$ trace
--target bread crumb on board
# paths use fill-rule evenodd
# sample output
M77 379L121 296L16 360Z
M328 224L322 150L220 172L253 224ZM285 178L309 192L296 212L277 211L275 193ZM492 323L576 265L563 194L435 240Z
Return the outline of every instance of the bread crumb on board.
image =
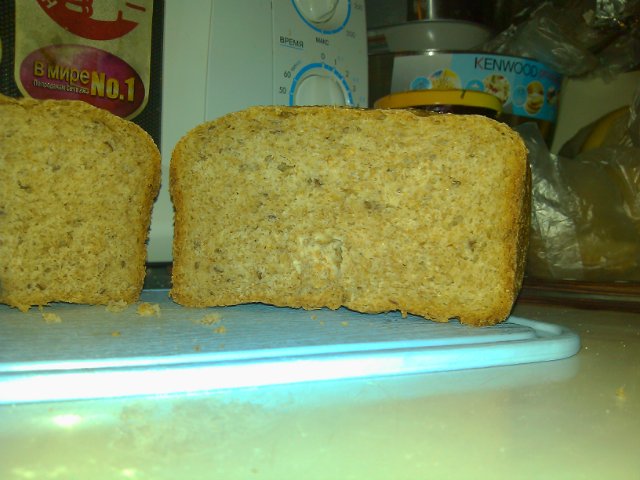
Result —
M212 313L204 316L199 322L200 323L204 325L213 325L220 322L222 320L222 316L218 313Z
M160 307L158 303L153 304L151 303L143 302L138 305L137 310L137 314L140 316L146 316L144 317L153 316L160 316Z
M198 323L208 326L213 326L218 324L222 321L223 317L220 313L215 313L215 312L206 315L200 319ZM224 325L218 325L213 331L217 334L225 334L227 330Z
M50 324L61 323L62 321L61 317L57 314L50 312L42 312L42 317L46 323Z
M105 308L105 310L111 313L118 313L124 311L128 306L127 302L123 301L125 300L119 300L121 301L116 301L108 303Z

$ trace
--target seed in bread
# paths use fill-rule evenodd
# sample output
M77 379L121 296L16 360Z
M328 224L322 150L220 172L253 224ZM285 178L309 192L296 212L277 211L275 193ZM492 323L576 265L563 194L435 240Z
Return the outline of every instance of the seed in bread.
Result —
M370 313L397 310L440 321L456 318L470 325L492 325L507 318L521 284L529 223L530 179L524 144L517 134L504 124L479 116L432 115L423 118L406 111L364 110L324 107L253 107L198 126L181 139L174 151L170 169L172 198L175 208L172 298L179 304L195 307L220 306L254 302L307 309L344 307Z
M12 99L3 96L0 100L0 302L25 310L32 306L56 301L107 305L122 302L129 304L136 301L142 288L145 273L146 243L152 205L160 183L160 154L150 136L136 124L80 101Z

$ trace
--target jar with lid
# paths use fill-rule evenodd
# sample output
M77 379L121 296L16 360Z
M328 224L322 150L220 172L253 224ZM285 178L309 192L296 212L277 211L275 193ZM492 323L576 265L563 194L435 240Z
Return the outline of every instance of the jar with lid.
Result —
M375 108L398 108L411 109L417 113L442 113L465 114L476 114L499 120L502 109L502 105L499 99L493 95L484 92L469 90L414 90L390 94L377 100L374 105Z

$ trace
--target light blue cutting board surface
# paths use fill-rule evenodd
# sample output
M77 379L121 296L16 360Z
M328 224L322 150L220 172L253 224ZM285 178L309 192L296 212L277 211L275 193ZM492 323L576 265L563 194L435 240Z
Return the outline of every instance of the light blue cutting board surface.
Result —
M139 316L136 304L119 313L108 312L104 306L54 304L43 309L32 308L27 314L0 305L0 403L9 403L196 392L218 389L334 379L446 371L555 360L573 356L580 348L579 336L560 326L517 317L492 327L476 328L462 325L457 322L437 323L413 316L403 317L398 313L372 315L355 313L346 309L308 311L255 304L203 309L184 308L170 301L167 290L144 291L140 301L159 305L160 315ZM42 314L55 313L61 322L46 322Z

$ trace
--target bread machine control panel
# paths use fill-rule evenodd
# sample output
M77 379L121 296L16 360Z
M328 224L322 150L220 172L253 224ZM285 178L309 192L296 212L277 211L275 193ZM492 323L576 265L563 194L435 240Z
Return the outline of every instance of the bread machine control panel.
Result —
M207 120L253 105L341 105L359 107L368 107L368 66L365 0L253 0L247 3L234 0L212 0L211 27L206 63L207 67L205 116Z
M366 30L364 0L292 0L285 2L273 2L274 66L274 104L291 105L328 105L367 106L367 81Z
M341 105L359 107L368 107L368 68L365 0L165 0L165 17L163 54L161 144L163 172L162 186L153 213L148 253L150 262L170 261L173 234L173 215L168 189L168 176L171 152L181 137L200 123L255 105Z

